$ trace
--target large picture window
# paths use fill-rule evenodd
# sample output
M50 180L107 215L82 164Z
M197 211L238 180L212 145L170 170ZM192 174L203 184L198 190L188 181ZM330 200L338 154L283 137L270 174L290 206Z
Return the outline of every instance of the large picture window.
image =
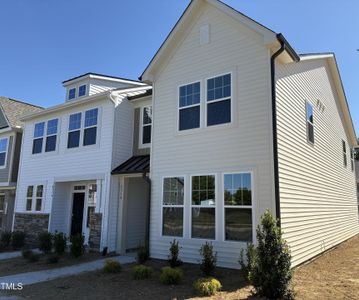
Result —
M252 182L250 173L239 173L235 174L224 174L224 199L225 221L225 240L234 241L239 241L252 242L252 234L253 230L252 219Z
M141 141L141 145L147 145L151 143L151 139L152 121L152 108L151 106L147 106L142 108L141 128L141 135L140 137Z
M192 176L192 188L191 193L192 203L191 207L192 219L192 227L191 234L192 238L215 239L215 175L204 175L202 176Z
M183 237L183 223L184 201L184 177L172 177L170 178L163 178L163 214L162 235L167 236Z
M200 82L193 83L179 87L179 129L180 131L192 129L200 127Z
M6 165L7 154L8 146L8 138L4 138L0 139L0 167L5 167Z
M215 77L207 80L207 126L219 125L220 124L231 123L231 74L226 74L226 75Z
M314 119L313 106L308 102L306 102L306 112L307 130L307 139L310 143L314 143Z

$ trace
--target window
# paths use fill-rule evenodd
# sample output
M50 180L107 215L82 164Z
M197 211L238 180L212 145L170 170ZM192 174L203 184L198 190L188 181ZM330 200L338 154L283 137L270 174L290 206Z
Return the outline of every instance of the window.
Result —
M79 147L80 140L81 126L81 120L82 114L80 113L76 113L69 116L69 126L68 131L69 129L68 136L68 143L67 147L70 148L74 148Z
M76 96L76 88L71 88L68 93L68 99L70 100L75 98Z
M183 222L184 200L184 177L173 177L171 178L164 178L163 183L163 214L162 235L166 236L170 236L183 237Z
M225 240L234 241L239 241L252 242L252 198L251 175L250 173L240 173L236 174L224 174L224 201L225 223Z
M43 191L43 185L38 185L36 191L36 203L35 210L37 211L41 211L42 207Z
M191 193L192 203L192 238L215 239L215 175L205 175L203 176L192 176L192 189Z
M220 76L213 78L207 80L207 126L219 125L220 124L231 123L231 74L225 74L227 75Z
M86 95L86 85L82 85L79 87L78 96L80 97Z
M6 165L7 152L8 144L8 138L4 138L0 139L0 167L5 167Z
M26 209L27 211L31 211L32 209L32 204L33 194L34 186L28 186L27 190L26 203Z
M89 207L96 207L97 197L97 185L95 184L90 184L89 187L88 204Z
M96 108L92 109L85 112L85 117L84 136L83 145L85 146L92 145L96 144L97 129L98 115L98 109Z
M308 102L306 102L306 111L307 129L307 139L309 142L314 144L314 119L313 106Z
M49 152L57 150L56 149L57 134L58 128L58 119L52 119L54 120L49 120L47 123L47 134L46 141L45 152Z
M0 194L0 213L6 213L6 209L5 196L4 194Z
M179 130L181 131L190 129L199 128L200 126L200 81L195 83L186 85L179 87Z
M343 139L342 141L343 153L343 159L344 167L347 167L347 154L346 143Z
M350 150L351 164L351 171L354 171L354 160L355 150L353 149Z
M32 153L34 154L41 153L42 151L43 143L43 139L45 127L45 122L42 122L35 124L34 133L33 146Z
M143 107L142 110L141 137L141 144L143 145L150 144L151 142L151 137L152 117L152 107L150 106L146 107Z

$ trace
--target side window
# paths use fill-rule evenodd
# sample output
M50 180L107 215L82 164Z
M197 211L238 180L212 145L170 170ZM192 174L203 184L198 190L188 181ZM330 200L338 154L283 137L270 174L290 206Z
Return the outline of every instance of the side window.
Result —
M6 163L7 156L8 144L8 138L2 138L4 139L0 139L0 167L5 167Z
M43 194L43 185L38 185L36 189L36 202L35 209L36 211L40 211L42 210Z
M32 209L32 202L33 196L34 186L28 186L27 190L26 201L26 211L31 211Z
M179 87L179 118L178 116L179 122L179 131L187 130L201 127L200 126L200 81L195 83L186 85Z
M344 168L345 167L347 167L347 150L346 143L343 139L342 141L343 157Z
M79 87L78 96L81 97L86 95L86 85L82 85Z
M350 150L351 164L351 171L354 171L354 160L355 150L353 149Z
M56 146L58 129L58 119L52 119L54 120L49 120L47 123L47 128L46 141L45 152L49 152L54 151L56 150Z
M226 74L226 75L215 77L207 80L207 126L210 126L228 123L232 122L231 121L231 74Z
M40 153L42 152L43 142L44 132L45 126L45 122L35 123L34 134L33 144L32 153L35 154Z
M151 143L151 139L152 119L152 106L142 107L142 111L141 130L141 144L143 145L147 145Z
M69 116L68 141L67 146L67 148L74 148L79 147L80 141L81 126L81 122L82 114L80 113L76 113Z
M84 134L83 145L85 146L92 145L96 144L97 131L98 115L98 109L96 108L92 109L85 112L85 117Z
M309 142L314 144L314 121L313 106L308 102L306 102L306 113L307 131L307 139Z

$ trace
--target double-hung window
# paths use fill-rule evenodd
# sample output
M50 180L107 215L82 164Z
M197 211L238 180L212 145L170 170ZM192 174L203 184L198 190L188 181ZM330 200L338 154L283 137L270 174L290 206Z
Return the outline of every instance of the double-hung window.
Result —
M215 175L204 175L202 176L192 176L191 198L192 198L191 212L192 216L192 225L191 234L192 238L215 239Z
M57 138L58 128L58 119L52 119L47 122L47 132L46 139L45 152L49 152L57 150L56 149Z
M216 77L208 79L207 82L207 126L219 125L220 124L231 123L231 74L227 74L225 75Z
M85 146L92 145L96 144L97 131L98 115L98 109L96 108L92 109L85 112L84 136L83 141L83 145Z
M86 95L86 85L81 85L80 87L79 85L78 96L81 97Z
M172 177L170 178L163 178L163 201L162 205L163 212L162 236L170 236L183 237L183 223L184 201L184 177Z
M71 115L70 114L69 121L68 136L68 140L67 147L70 148L74 148L79 147L80 143L81 124L82 114L83 113L76 113Z
M32 153L34 154L41 153L42 151L43 145L43 141L45 129L45 122L35 123L34 133L33 146Z
M224 201L225 223L225 240L234 241L239 241L252 242L252 234L253 230L252 226L252 198L251 173L236 173L234 174L224 174Z
M69 88L68 96L68 100L74 99L76 96L76 88L71 88L70 90Z
M345 167L347 167L347 150L346 143L343 139L342 141L343 157L344 168Z
M314 144L314 119L313 106L308 102L306 102L306 113L307 131L307 139L310 143Z
M151 106L147 106L142 108L141 135L141 144L143 145L147 145L151 143L151 139L152 121L152 108Z
M8 147L8 138L3 138L1 139L0 140L0 168L6 166L7 153Z
M38 123L35 124L33 142L32 153L35 154L42 153L43 151L47 152L51 152L56 150L57 141L58 127L58 119L53 119L46 122L42 122ZM44 144L44 140L45 138L45 142Z
M39 185L35 186L31 185L32 186L28 186L27 190L26 199L26 211L33 211L33 210L37 211L41 211L42 209L43 199L44 187L43 185ZM32 206L35 205L34 207Z
M179 131L187 130L201 127L200 126L200 82L190 84L181 86L179 89Z

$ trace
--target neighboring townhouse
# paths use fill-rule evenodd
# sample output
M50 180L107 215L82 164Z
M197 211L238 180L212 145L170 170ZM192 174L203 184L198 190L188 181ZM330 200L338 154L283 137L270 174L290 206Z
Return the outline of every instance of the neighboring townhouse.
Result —
M24 113L40 112L43 108L20 101L4 97L0 97L0 232L9 231L12 229L13 218L15 197L19 163L20 155L23 123L19 119Z
M88 73L63 82L66 92L66 99L65 103L45 109L44 111L31 113L23 117L24 127L23 140L15 206L15 217L13 230L26 231L28 244L36 244L38 233L45 230L62 232L68 235L84 234L85 242L93 249L99 250L107 247L112 233L116 237L116 225L117 211L112 209L118 203L118 196L112 196L113 182L111 171L132 156L132 129L134 109L131 103L125 98L146 91L151 88L141 82L92 73Z
M315 54L299 56L281 34L276 33L217 0L193 0L189 5L141 76L141 80L153 86L153 119L150 176L152 180L150 218L150 257L166 259L171 240L177 239L181 247L181 260L197 263L200 259L199 248L207 241L211 241L218 256L218 265L228 267L237 267L240 250L246 247L247 243L256 242L256 230L262 214L268 209L277 216L292 252L293 267L353 236L359 232L354 170L351 166L350 150L357 145L356 137L334 54Z

